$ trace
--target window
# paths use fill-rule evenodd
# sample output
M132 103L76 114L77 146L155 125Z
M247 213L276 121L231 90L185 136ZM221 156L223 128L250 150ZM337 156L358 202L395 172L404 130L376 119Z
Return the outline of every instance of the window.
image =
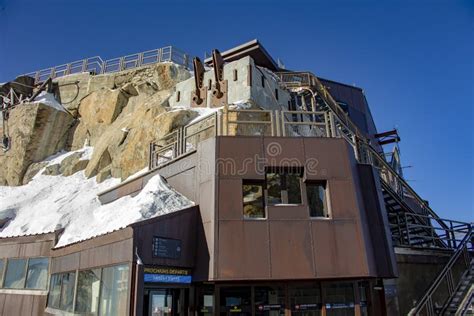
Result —
M255 311L255 315L264 316L270 316L285 315L285 292L283 288L274 286L260 286L254 288Z
M48 258L33 258L28 260L28 267L26 283L26 289L46 289L47 284L48 272Z
M61 273L52 275L51 278L48 300L48 307L70 312L74 312L87 315L114 316L126 315L128 310L128 283L129 269L128 265L119 265L110 267L87 270L77 272L77 283L76 280L76 272Z
M243 208L244 218L265 218L264 199L264 186L263 182L255 181L243 181Z
M102 283L100 303L100 316L111 315L117 316L122 315L126 315L128 308L128 303L127 299L128 295L128 272L129 268L128 265L123 265L119 266L109 267L103 269L102 274Z
M238 80L238 73L237 69L234 69L233 72L233 80L236 81Z
M300 168L270 168L266 173L266 178L267 200L269 205L284 204L301 204L301 190L300 185L302 172Z
M5 264L3 259L0 259L0 287L2 286L3 282L3 272Z
M62 274L55 274L51 276L50 286L48 298L48 307L59 308L59 302L61 291L61 282Z
M25 282L26 271L26 267L27 259L9 259L7 262L7 266L5 275L4 288L19 289L24 288Z
M264 87L265 87L265 78L263 74L261 77L261 86Z
M321 296L321 292L319 284L310 285L303 285L296 287L291 287L289 290L290 301L292 313L292 315L302 316L309 315L321 315L322 303Z
M101 269L95 269L91 270L80 271L78 275L77 296L75 306L75 312L87 313L87 314L91 313L96 314L98 311L99 295L100 289Z
M65 273L62 275L61 286L60 302L59 307L61 310L68 311L72 311L73 309L73 304L75 284L75 277L76 273L74 272L68 272L70 273Z
M328 217L328 211L326 193L326 183L321 183L315 182L317 183L307 182L306 185L307 201L309 208L311 217Z

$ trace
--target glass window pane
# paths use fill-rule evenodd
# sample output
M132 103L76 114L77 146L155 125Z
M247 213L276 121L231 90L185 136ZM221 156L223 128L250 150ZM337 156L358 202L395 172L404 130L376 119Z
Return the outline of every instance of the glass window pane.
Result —
M266 286L264 287L255 287L255 315L275 316L280 315L285 315L285 293L283 289L279 287Z
M78 275L77 296L76 301L75 312L90 313L97 313L98 311L99 294L100 288L100 277L101 269L95 269L93 270L80 271Z
M307 183L306 187L307 189L307 196L308 204L310 211L310 217L326 217L328 213L327 210L326 194L325 189L325 184Z
M293 173L288 173L286 176L287 181L286 182L286 187L288 194L288 203L291 204L301 204L301 195L300 180L301 178L299 174Z
M265 217L263 193L263 184L256 184L258 183L253 184L249 183L247 185L244 181L243 188L243 208L244 218L263 218Z
M128 294L128 279L129 269L128 265L121 265L112 267L104 268L102 272L102 284L100 302L100 315L103 316L108 315L112 316L126 315L128 310L128 304L127 300Z
M71 273L66 273L62 275L61 297L60 300L60 309L66 311L72 311L73 309L73 303L75 283L75 272L69 272Z
M55 274L51 276L50 286L48 298L48 306L51 307L55 308L59 308L59 303L61 287L61 281L62 275L59 274Z
M48 258L35 258L29 260L28 264L28 268L26 284L26 288L31 289L46 289L47 284L48 272L48 262L49 262Z
M5 277L4 288L10 288L15 289L24 288L26 271L26 265L27 259L9 259L7 262L7 267Z
M220 311L221 315L228 315L229 312L233 315L248 316L252 315L251 300L251 287L228 287L226 288L221 288L220 299Z
M292 315L305 316L316 316L321 315L322 304L321 297L321 293L319 284L311 284L313 285L301 286L289 289L290 300Z
M352 283L333 283L325 286L326 296L325 302L326 306L326 315L331 316L346 316L354 315L354 291Z
M276 173L270 172L266 174L268 200L268 204L271 205L280 204L282 203L281 194L282 189L281 182L281 177L279 173Z
M5 260L1 259L0 260L0 288L2 287L3 283L3 273L5 262Z

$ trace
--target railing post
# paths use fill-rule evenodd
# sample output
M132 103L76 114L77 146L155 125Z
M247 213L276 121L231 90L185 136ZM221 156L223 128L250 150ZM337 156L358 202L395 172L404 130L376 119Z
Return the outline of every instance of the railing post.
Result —
M139 54L137 63L137 67L141 67L143 63L144 55L143 51L142 53Z
M157 62L162 62L163 56L163 48L161 48L158 50L157 57Z
M411 244L411 240L409 227L407 213L404 213L405 225L407 233L407 240L409 247Z
M153 147L154 147L153 143L150 143L149 146L149 170L152 170L153 168Z
M85 58L82 62L81 72L86 72L86 67L87 69L86 64L87 66L86 62Z
M119 71L125 70L124 69L124 57L120 57L119 62Z

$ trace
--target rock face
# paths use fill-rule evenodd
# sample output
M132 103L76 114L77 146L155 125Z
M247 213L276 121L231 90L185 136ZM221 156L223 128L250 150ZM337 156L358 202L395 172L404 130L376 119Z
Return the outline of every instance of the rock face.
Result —
M197 114L190 110L178 110L170 111L168 100L174 91L175 84L192 76L185 68L171 63L163 63L112 74L99 75L79 74L59 78L54 81L58 84L60 102L70 113L59 111L41 104L22 104L13 109L9 121L9 132L12 139L12 145L10 150L0 155L0 185L19 185L28 183L47 164L40 162L47 157L61 150L79 150L86 144L94 147L93 153L90 159L81 159L80 154L72 154L59 165L51 165L46 167L43 173L53 175L62 174L67 176L83 169L88 177L97 176L97 180L101 181L111 176L124 179L147 166L149 153L149 143L192 120Z
M65 148L67 139L68 132L72 125L74 120L70 114L40 103L33 103L19 105L11 112L8 124L8 131L11 138L11 148L7 152L3 152L0 156L0 184L13 186L22 184L25 173L30 164L34 162L38 162L55 153Z

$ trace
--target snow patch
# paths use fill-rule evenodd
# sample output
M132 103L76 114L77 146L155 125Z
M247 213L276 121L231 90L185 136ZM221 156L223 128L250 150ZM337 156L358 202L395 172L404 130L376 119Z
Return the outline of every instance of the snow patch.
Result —
M32 103L40 103L51 107L59 111L66 112L66 111L63 105L56 100L53 94L42 91L34 100Z
M121 180L115 179L108 179L101 183L97 183L95 178L87 179L82 171L68 177L60 176L47 176L40 173L24 186L14 187L0 186L0 219L12 218L0 232L0 237L9 237L44 233L51 232L63 227L64 231L55 247L63 246L117 230L139 221L180 210L195 204L170 187L160 175L153 176L139 194L133 197L126 196L103 206L98 199L97 194L119 184ZM58 163L72 153L68 152L56 155L47 161L51 164ZM89 148L82 149L85 154L93 150Z

